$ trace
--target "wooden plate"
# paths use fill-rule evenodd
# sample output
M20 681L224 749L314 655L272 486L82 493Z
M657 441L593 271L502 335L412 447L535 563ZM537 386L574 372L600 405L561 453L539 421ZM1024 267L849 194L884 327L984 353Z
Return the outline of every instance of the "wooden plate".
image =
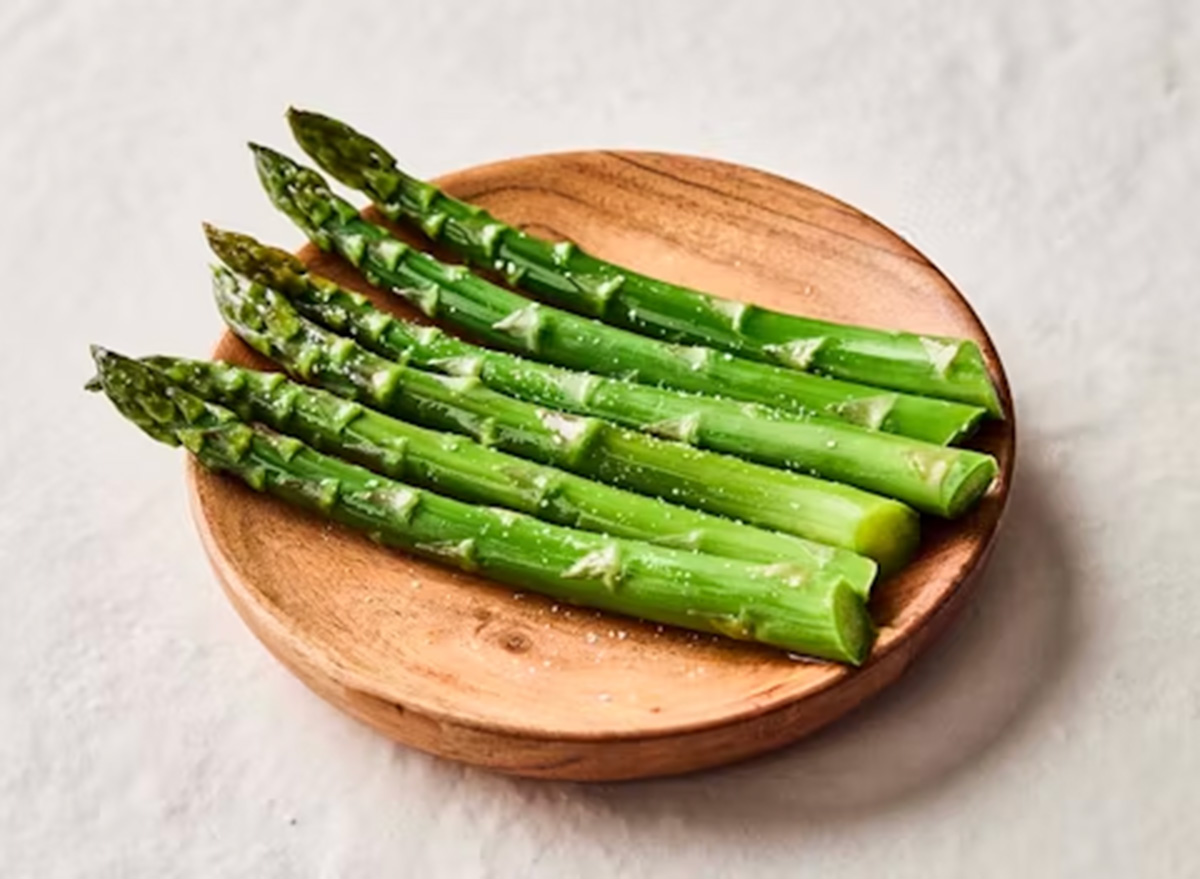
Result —
M883 631L869 663L856 671L825 663L796 661L779 652L564 606L381 549L369 540L189 466L193 511L211 561L239 615L275 656L325 699L397 740L449 758L526 776L583 780L627 779L685 772L739 760L785 745L841 716L896 679L952 617L992 542L1006 499L1014 460L1013 420L989 426L976 444L999 457L1002 475L977 510L953 525L927 520L920 555L906 571L879 586L871 610ZM517 159L452 174L439 181L446 189L538 234L574 240L587 249L636 269L720 294L823 318L973 338L980 343L1011 411L1003 370L983 326L948 280L902 239L850 207L807 187L726 163L664 154L587 152ZM301 255L313 268L365 293L368 288L337 259L309 250ZM215 351L224 360L266 366L228 334ZM397 313L415 316L396 303L386 303Z

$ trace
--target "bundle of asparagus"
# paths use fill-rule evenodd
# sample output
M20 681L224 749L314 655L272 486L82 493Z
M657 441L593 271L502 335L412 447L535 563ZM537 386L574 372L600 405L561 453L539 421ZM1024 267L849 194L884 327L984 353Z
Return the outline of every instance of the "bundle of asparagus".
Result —
M835 419L808 414L788 413L716 397L697 395L561 369L469 344L441 332L393 318L364 299L324 279L309 276L296 258L247 238L209 229L210 242L219 256L239 273L283 292L301 313L335 331L344 333L384 357L456 376L474 378L500 393L560 410L603 418L666 438L751 459L777 467L803 471L893 497L931 514L954 518L976 501L996 474L996 463L989 455L859 428ZM415 252L374 225L371 246L365 247L358 261L377 283L410 296L397 269L409 259L432 265L442 275L453 272L426 254ZM292 187L277 185L282 176L299 177L301 169L279 156L260 153L260 163L277 203L298 210ZM449 308L444 322L471 331L466 310ZM345 241L338 223L329 242ZM471 278L478 286L491 286L481 279ZM397 257L393 260L380 256L384 251Z
M480 443L642 493L852 550L875 560L888 571L898 568L911 554L917 540L917 516L905 505L852 487L762 467L734 457L716 455L600 421L548 410L491 391L474 378L440 376L378 357L348 338L340 337L299 316L285 298L272 289L242 281L228 271L217 270L213 281L218 308L229 327L247 344L299 378L388 413L441 430L465 434Z
M292 109L288 118L299 145L330 175L367 195L389 219L406 221L477 265L502 270L511 284L577 312L661 338L696 343L800 370L815 370L841 379L982 406L996 418L1003 414L979 347L967 340L877 330L822 321L772 311L750 304L730 301L645 276L586 254L570 242L548 242L510 227L479 208L452 198L428 183L405 174L381 144L324 115Z
M871 624L860 597L835 573L797 573L788 565L761 565L672 549L551 525L525 515L459 502L392 480L313 449L297 440L242 421L227 409L208 403L168 382L151 367L96 348L97 382L121 412L155 439L188 448L206 467L235 476L256 488L369 533L377 541L469 571L481 571L501 581L599 608L856 664L862 661L871 642Z
M475 442L413 425L357 404L335 394L286 380L282 374L245 369L223 363L151 356L143 362L188 393L236 412L243 420L257 422L296 437L322 451L357 463L381 474L472 503L504 507L562 525L729 558L793 566L795 573L837 572L866 598L876 576L876 565L863 556L782 533L768 531L616 488L492 449Z
M312 273L291 255L244 236L205 227L221 265L213 270L217 308L233 332L298 380L225 364L158 356L137 361L95 348L98 376L88 387L103 391L124 415L159 441L187 447L203 465L360 530L388 545L580 604L855 664L869 653L873 631L865 603L879 568L888 573L904 565L918 543L918 511L953 518L975 505L998 471L991 456L950 445L971 435L982 417L1002 414L978 350L971 342L862 329L779 314L657 281L582 253L571 245L541 241L402 173L381 146L327 116L293 111L289 117L300 144L331 174L368 194L389 218L409 221L477 266L499 271L510 284L571 310L536 302L400 242L330 191L320 175L269 149L253 147L261 181L274 203L320 247L338 252L376 285L494 348L470 344L433 327L410 323Z
M253 146L260 178L276 206L291 218L311 240L324 250L332 249L363 270L367 278L408 299L429 317L448 321L488 344L574 369L702 394L751 401L789 412L817 412L867 427L948 444L969 436L985 412L976 407L835 380L719 354L711 348L668 344L597 321L536 303L456 266L449 266L391 237L384 228L363 219L352 205L332 193L320 175L265 147Z

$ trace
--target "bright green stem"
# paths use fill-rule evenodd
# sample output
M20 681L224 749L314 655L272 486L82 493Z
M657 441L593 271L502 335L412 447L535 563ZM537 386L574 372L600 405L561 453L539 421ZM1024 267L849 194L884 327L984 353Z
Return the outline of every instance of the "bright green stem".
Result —
M924 512L945 516L958 515L977 501L997 473L996 461L988 455L926 443L810 415L790 415L748 403L691 394L570 371L469 344L431 328L399 320L376 308L365 298L309 273L297 258L241 235L208 228L210 245L229 267L284 294L303 315L347 335L383 357L455 375L475 377L500 393L563 411L598 417L677 441L831 479L901 500Z
M288 381L282 374L251 370L221 363L155 356L145 361L185 390L209 402L229 407L246 421L259 421L277 430L298 437L323 452L351 460L384 475L467 502L508 508L557 524L719 556L757 562L788 564L808 576L821 571L840 573L865 598L877 572L875 563L863 556L777 532L768 531L623 490L491 449L458 435L435 432L392 418L325 391Z
M302 315L357 340L367 348L390 359L456 375L476 377L492 390L551 408L599 417L667 438L785 468L800 470L899 499L922 511L944 516L956 516L977 500L998 471L993 457L978 452L941 446L856 427L831 419L785 414L751 404L683 393L565 370L469 344L428 327L393 318L361 296L306 272L300 261L285 252L263 246L251 238L209 228L207 234L215 252L235 271L285 294Z
M942 444L959 440L974 430L985 410L955 402L917 397L741 359L709 348L670 344L538 303L489 282L460 266L450 266L393 238L384 228L362 219L351 205L333 194L319 174L265 148L255 147L259 174L271 198L320 248L333 249L364 271L369 280L408 300L422 311L490 345L574 369L701 394L754 402L791 412L818 413L862 426Z
M296 376L399 417L432 428L466 434L482 444L644 494L840 547L875 559L887 573L904 563L915 548L918 535L917 513L905 505L857 489L700 450L611 425L603 421L548 410L490 391L477 378L439 375L392 362L301 317L283 296L259 284L244 284L225 269L215 273L214 291L222 316L238 336Z
M981 406L997 417L1003 417L999 401L978 345L968 340L888 331L822 321L774 311L661 281L596 258L569 242L551 242L510 227L478 207L450 197L427 183L408 176L379 144L338 121L319 114L292 110L288 117L299 144L327 173L368 195L389 219L407 221L476 265L504 272L511 283L561 307L667 340L703 345L798 370L818 372L846 380Z
M314 450L298 440L239 420L229 410L207 403L172 384L150 367L105 351L95 351L101 387L120 411L156 439L186 446L206 468L234 475L254 487L367 533L381 543L562 600L649 620L766 644L837 661L860 664L872 642L872 626L860 598L838 574L799 575L787 566L761 565L619 539L550 524L510 511L474 506L411 487Z

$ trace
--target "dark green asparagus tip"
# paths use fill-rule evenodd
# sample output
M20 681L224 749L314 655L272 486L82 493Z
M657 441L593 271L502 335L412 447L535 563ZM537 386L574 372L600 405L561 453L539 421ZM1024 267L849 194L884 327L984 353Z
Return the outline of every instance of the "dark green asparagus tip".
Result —
M214 265L210 267L212 274L212 291L218 311L224 321L247 343L259 350L259 346L254 344L258 334L266 329L266 322L262 312L267 288L241 278L224 266Z
M91 392L99 392L103 390L101 375L99 371L84 384L84 390ZM98 368L101 359L108 354L107 350L97 344L93 344L89 346L90 353Z
M123 416L132 422L153 438L170 445L180 445L180 440L176 432L179 422L177 406L170 397L172 389L162 376L143 364L97 345L92 345L90 350L97 369L97 375L89 385L96 383Z
M358 211L350 204L332 192L323 177L315 171L301 165L279 152L258 144L250 143L260 181L274 205L293 220L310 239L323 249L330 249L329 234L324 227L331 221L347 222L358 217Z
M301 147L320 167L346 185L375 194L385 200L393 194L402 181L394 157L378 143L342 122L322 114L290 108L287 117L294 136Z
M90 354L98 370L97 375L91 380L97 382L102 379L105 363L109 362L118 355L98 344L91 344L89 347Z
M256 170L262 184L273 204L296 222L306 234L313 236L319 229L320 224L313 221L302 208L296 191L301 182L303 168L286 156L260 144L250 143L249 147L254 157Z
M111 397L124 397L136 391L143 390L146 383L145 367L132 359L99 345L94 344L90 346L90 354L98 371L88 385L94 384Z
M209 245L218 258L234 271L253 281L284 290L299 276L304 274L306 269L300 260L283 250L265 245L247 235L219 229L207 223L203 226Z

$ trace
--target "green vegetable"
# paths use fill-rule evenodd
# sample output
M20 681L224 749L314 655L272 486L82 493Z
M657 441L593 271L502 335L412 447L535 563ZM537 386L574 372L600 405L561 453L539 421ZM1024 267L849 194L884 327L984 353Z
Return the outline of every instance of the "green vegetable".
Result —
M317 452L300 441L239 420L230 411L205 402L170 383L153 368L102 350L95 350L100 386L121 412L155 439L187 447L205 467L237 476L251 486L370 534L379 542L468 571L478 571L496 580L579 604L855 664L863 662L872 641L872 627L861 598L835 573L796 574L789 565L760 565L618 539L549 524L509 511L468 505L382 477L366 469Z
M292 110L288 117L299 144L325 170L342 182L366 193L389 219L407 221L476 265L504 272L510 283L562 307L660 338L703 345L798 370L819 372L845 380L982 406L996 417L1003 417L1000 403L978 345L968 340L879 330L800 317L718 297L651 278L591 256L569 242L548 242L506 225L479 208L453 198L400 170L392 156L380 145L338 121L319 114Z
M213 249L231 269L285 294L303 315L349 336L383 357L457 375L478 377L485 385L501 393L560 410L592 415L696 446L756 460L769 465L805 471L902 500L920 510L943 516L958 516L979 498L997 472L996 462L988 455L866 430L829 419L786 415L751 404L692 395L569 371L468 344L434 329L398 320L374 307L366 298L311 275L295 257L243 236L208 228L208 236Z
M940 444L957 440L974 430L985 410L963 404L905 395L736 358L709 348L673 345L528 300L476 276L460 266L449 266L393 238L384 228L363 220L352 206L332 193L321 176L266 148L254 147L260 176L274 203L323 249L333 249L364 271L369 280L407 299L428 315L454 326L488 344L575 369L698 393L751 401L793 412L815 412L873 429L902 434Z
M256 421L301 439L320 450L358 463L384 475L470 503L494 505L522 512L556 524L724 557L759 562L785 562L809 576L823 571L840 573L863 597L869 593L877 565L865 557L789 535L767 531L616 488L490 449L457 435L435 432L400 421L323 391L289 381L281 374L245 369L223 363L156 357L144 360L184 390L209 402L228 407L246 421Z
M214 290L222 316L237 335L294 375L408 421L471 436L480 443L631 490L843 548L875 559L885 571L892 571L909 557L919 536L916 512L903 504L852 488L711 453L614 426L606 422L545 409L490 391L475 377L438 375L389 361L299 316L283 295L257 284L244 284L225 269L215 272Z

